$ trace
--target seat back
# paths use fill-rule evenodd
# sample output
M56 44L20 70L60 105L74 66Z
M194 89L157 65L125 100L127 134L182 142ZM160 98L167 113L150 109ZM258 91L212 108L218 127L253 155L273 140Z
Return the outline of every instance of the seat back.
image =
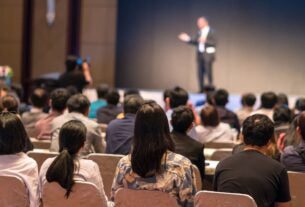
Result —
M37 140L36 138L32 138L30 139L34 147L34 149L50 149L51 143L51 141L49 140Z
M305 173L295 172L288 172L289 182L291 198L292 198L293 207L304 207L305 205L304 193L305 193L304 189L305 183Z
M88 160L89 159L97 163L98 164L102 179L103 179L103 181L105 193L108 196L106 197L110 197L111 193L111 188L115 173L116 168L119 161L123 156L123 155L102 154L100 153L93 153L88 156Z
M201 191L196 194L194 201L194 206L197 207L248 207L257 207L257 206L254 200L251 196L243 194L227 193L220 192L206 191Z
M29 200L28 196L27 189L22 179L16 176L13 176L9 175L11 176L0 176L0 203L1 207L10 207L14 206L23 207L28 207L29 205Z
M192 168L194 172L195 176L195 182L196 192L202 190L202 181L200 172L196 165L192 164Z
M212 154L210 158L210 160L219 161L220 161L226 158L231 156L232 154L232 150L227 148L223 149L216 149Z
M26 153L28 154L27 155L32 158L36 161L38 166L38 170L40 170L41 166L46 159L57 156L60 153L55 152L51 152L35 151L30 151Z
M213 148L217 149L222 148L233 148L235 144L230 142L207 142L209 143L205 143L205 148Z
M43 207L88 207L104 207L102 199L100 193L94 184L86 182L80 181L76 181L68 198L65 197L66 189L62 188L57 182L46 183L43 187L42 198Z
M116 207L144 207L142 206L149 207L176 207L178 206L176 200L171 196L167 193L159 191L136 190L135 190L134 190L122 188L115 193L115 199L114 197Z

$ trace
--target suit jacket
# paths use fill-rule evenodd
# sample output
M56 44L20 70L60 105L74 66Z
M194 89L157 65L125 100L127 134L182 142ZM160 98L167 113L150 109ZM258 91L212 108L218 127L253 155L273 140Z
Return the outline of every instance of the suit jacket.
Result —
M82 122L86 127L87 128L87 132L85 144L83 149L81 153L84 155L94 152L96 153L100 153L104 152L105 147L102 141L101 130L100 126L95 122L91 120L82 114L74 112L64 114L53 119L51 129L52 135L50 151L54 151L58 152L59 150L59 132L62 126L62 125L71 120L78 120Z
M205 173L205 158L203 152L204 154L204 145L191 138L191 137L186 134L181 133L174 130L173 130L171 134L171 136L175 144L175 153L180 154L188 158L192 163L192 164L196 165L200 172L202 180L203 181Z
M109 124L112 120L116 119L116 118L119 114L123 112L122 108L119 106L117 106L109 104L108 105L97 110L97 114L96 112L97 117L97 121L98 123Z
M205 49L203 53L202 53L198 50L199 48L199 44L198 39L199 39L201 35L201 31L198 31L197 35L189 41L189 44L195 45L197 48L197 55L198 59L203 57L205 61L214 61L215 59L215 52L213 53L207 53L207 48L214 47L212 48L216 48L216 42L215 33L213 29L211 27L210 29L207 36L205 44Z

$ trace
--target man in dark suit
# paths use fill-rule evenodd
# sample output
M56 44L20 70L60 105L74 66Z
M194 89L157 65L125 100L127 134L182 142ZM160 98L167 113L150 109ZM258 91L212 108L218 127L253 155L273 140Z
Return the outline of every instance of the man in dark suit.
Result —
M172 116L171 123L173 127L173 131L171 133L172 138L175 144L175 152L184 156L188 158L192 163L192 164L196 165L200 172L202 180L203 181L205 173L205 158L203 153L204 149L204 145L191 138L187 133L193 127L194 119L193 111L189 107L185 106L179 106L173 110Z
M181 33L178 37L181 41L194 45L197 47L197 54L198 74L198 78L200 90L200 92L203 92L207 87L205 87L204 80L205 74L207 75L208 81L208 86L213 88L213 82L212 65L215 59L216 45L216 41L214 33L215 32L211 29L207 20L205 17L199 17L197 21L197 25L199 30L197 36L196 34L195 38L191 38L187 33Z

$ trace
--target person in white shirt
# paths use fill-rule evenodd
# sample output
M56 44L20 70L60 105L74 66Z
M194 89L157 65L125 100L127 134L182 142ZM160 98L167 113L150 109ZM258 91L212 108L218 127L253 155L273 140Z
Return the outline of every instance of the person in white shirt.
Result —
M277 95L273 92L264 92L261 96L261 107L257 110L251 113L251 115L258 114L262 114L267 116L272 120L273 120L274 108L276 107L277 103Z
M39 189L41 197L43 193L43 187L45 183L50 182L57 182L63 187L67 190L65 196L68 198L70 194L73 190L73 186L76 180L81 180L89 182L95 185L99 191L100 195L103 200L105 207L107 204L107 198L104 191L103 183L98 166L96 163L90 160L82 159L79 157L79 153L82 147L84 147L85 142L86 138L86 128L84 124L80 121L76 120L71 120L64 124L61 129L59 133L59 148L60 154L56 157L47 159L43 164L40 171L39 176Z
M202 124L195 127L195 129L191 135L191 137L200 142L204 144L204 143L215 142L233 142L236 136L237 136L237 132L235 129L231 129L231 128L228 124L220 122L220 121L217 110L214 106L205 106L201 111L200 115L202 123Z
M28 139L26 131L19 117L13 113L7 112L2 112L0 115L0 176L16 176L22 179L27 189L30 207L35 207L39 206L38 183L38 169L36 161L26 155L23 151L26 145L26 140Z
M178 37L181 41L194 45L197 47L197 54L198 74L198 78L200 90L200 92L203 92L206 88L205 89L204 78L205 74L207 74L208 79L209 87L213 87L212 65L215 59L216 45L216 41L214 33L214 31L209 25L207 18L203 17L199 17L197 20L197 26L199 30L198 33L195 38L192 39L187 33L181 33Z

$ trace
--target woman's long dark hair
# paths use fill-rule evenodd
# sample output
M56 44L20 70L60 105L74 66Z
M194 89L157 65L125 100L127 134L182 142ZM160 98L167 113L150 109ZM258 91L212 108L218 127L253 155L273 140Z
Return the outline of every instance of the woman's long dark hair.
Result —
M131 158L132 170L140 176L143 177L150 177L156 174L161 172L161 160L163 156L167 150L174 150L174 145L170 135L168 121L165 113L159 105L154 102L150 102L144 104L139 110L136 116L134 133L133 144L133 149L131 154Z
M73 120L64 124L61 129L59 135L59 151L60 153L52 163L48 169L46 174L46 178L48 182L58 182L61 186L67 190L65 196L68 198L74 184L74 172L76 167L74 161L79 151L83 146L85 142L86 136L86 128L84 124L79 121Z

